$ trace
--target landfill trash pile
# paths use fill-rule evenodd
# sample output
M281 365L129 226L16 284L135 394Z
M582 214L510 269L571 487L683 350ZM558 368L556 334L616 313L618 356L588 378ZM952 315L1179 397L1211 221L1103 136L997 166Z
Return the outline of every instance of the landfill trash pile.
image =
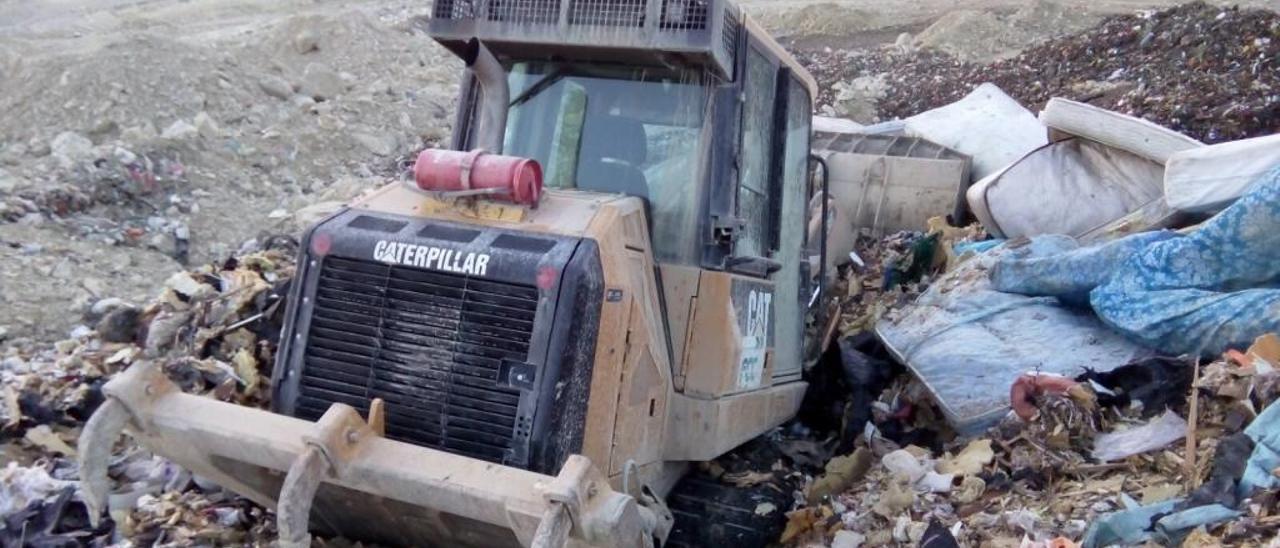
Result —
M891 362L867 329L887 314L892 315L946 271L943 247L922 233L898 233L879 240L860 239L854 265L842 278L856 288L843 296L839 351L826 357L837 370L833 379L819 366L809 380L817 390L844 382L849 392L845 400L822 399L827 408L802 410L800 421L775 431L771 436L702 467L703 472L726 483L745 486L766 485L793 493L794 504L789 512L763 496L758 512L784 512L783 546L918 546L1061 547L1154 544L1169 546L1261 546L1280 532L1280 421L1280 368L1280 336L1272 333L1206 363L1192 357L1139 359L1107 372L1087 370L1073 378L1032 371L1011 381L1004 397L1013 411L997 424L976 436L957 436L922 382ZM966 250L955 262L972 261L974 243L963 236L945 245ZM930 265L922 279L902 275L913 265ZM860 389L879 390L868 398Z
M52 345L18 345L7 348L0 371L4 404L0 414L0 453L9 464L0 473L0 544L8 545L61 546L112 543L127 540L135 545L260 544L274 539L274 523L267 511L137 447L128 448L109 464L113 483L107 509L111 518L91 528L78 483L75 441L86 420L103 400L102 383L132 364L146 360L159 361L167 375L185 391L244 405L264 407L269 403L271 370L283 313L284 296L292 275L297 242L286 236L245 244L243 254L215 264L173 274L156 300L142 307L112 297L95 302L72 337Z
M987 67L956 62L941 53L897 47L861 53L823 52L808 57L819 69L841 67L825 80L876 78L891 83L879 100L882 115L906 119L827 126L841 141L927 140L971 156L975 173L953 182L980 223L963 230L931 218L928 230L865 238L872 226L855 219L855 251L842 266L835 292L839 314L827 353L808 373L811 390L797 422L772 434L773 459L726 456L711 468L735 469L734 477L772 478L777 489L790 490L795 503L780 516L780 543L789 546L993 546L1280 546L1280 369L1280 325L1276 325L1276 189L1280 181L1280 155L1275 147L1275 72L1259 68L1273 62L1280 21L1273 12L1213 8L1195 4L1155 13L1112 18L1074 37L1058 39ZM1106 82L1105 92L1082 91L1078 79ZM879 183L900 192L917 187L905 181ZM870 176L849 171L855 186ZM829 106L836 85L823 88Z
M936 273L945 269L949 258L942 249L958 238L953 232L943 233L940 229L936 232L925 233L905 231L878 238L863 236L857 239L848 269L834 290L840 297L838 331L840 338L851 337L870 330L883 315L892 308L915 299ZM963 236L975 240L979 239L980 228L975 227L974 232Z
M930 283L992 247L979 227L941 229L936 219L934 233L898 233L879 239L860 237L840 285L838 374L852 391L847 400L828 402L826 432L812 410L800 420L816 430L795 425L777 431L769 441L778 448L770 454L751 448L749 459L733 453L708 467L728 483L772 483L780 489L793 488L796 504L788 512L780 541L786 546L1100 546L1151 541L1175 546L1256 545L1280 532L1279 492L1274 484L1244 496L1236 494L1239 475L1226 460L1236 458L1242 467L1265 435L1248 436L1245 429L1280 397L1280 338L1268 334L1243 351L1232 351L1204 365L1193 358L1143 358L1106 372L1086 371L1074 379L1035 372L1010 380L1006 400L1015 412L978 436L960 437L951 429L929 390L916 378L894 365L869 335L876 323L917 299ZM1147 507L1159 508L1158 519L1177 515L1154 533L1146 531L1148 523L1127 523L1120 517ZM840 382L811 376L810 383L826 386ZM858 391L870 386L883 387L869 398Z
M965 62L938 50L891 47L847 50L819 49L798 52L797 56L814 74L822 88L815 103L823 113L841 114L835 90L859 79L876 78L887 88L876 94L880 120L910 116L960 99L979 84L991 81L1028 108L1039 108L1052 97L1064 97L1149 120L1210 144L1280 131L1280 72L1274 67L1280 51L1280 14L1270 10L1228 8L1192 3L1160 11L1113 16L1080 33L1051 40L1025 50L1017 56L987 64Z
M1163 360L1137 362L1106 375L1087 375L1077 380L1057 378L1030 380L1038 393L1027 419L1012 416L980 437L952 441L933 448L904 440L895 425L930 413L928 406L913 406L908 392L896 387L885 391L863 442L845 458L862 463L848 483L849 489L835 496L805 499L810 503L789 513L784 543L791 545L872 546L923 545L948 539L942 546L1075 546L1085 537L1085 545L1112 545L1106 534L1126 535L1129 543L1160 539L1138 538L1146 522L1126 529L1111 518L1116 511L1178 500L1176 511L1184 512L1221 501L1233 510L1229 516L1201 524L1215 530L1213 545L1244 545L1273 537L1280 528L1275 484L1238 499L1235 481L1223 473L1225 458L1248 458L1253 445L1242 432L1259 410L1274 404L1279 374L1258 355L1276 350L1274 336L1248 350L1203 366L1198 380L1168 373L1193 370L1194 363ZM1205 536L1194 527L1164 530L1179 542L1186 535ZM824 474L811 481L809 492L822 485Z

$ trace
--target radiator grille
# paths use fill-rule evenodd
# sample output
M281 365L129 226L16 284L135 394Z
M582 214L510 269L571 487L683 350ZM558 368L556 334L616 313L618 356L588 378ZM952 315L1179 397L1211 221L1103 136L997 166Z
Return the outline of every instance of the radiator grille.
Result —
M315 420L334 402L346 403L366 413L370 400L380 397L386 401L387 434L389 438L501 463L512 443L520 391L497 383L502 359L526 362L538 296L535 287L489 281L466 276L330 257L323 260L307 339L296 414L303 419Z

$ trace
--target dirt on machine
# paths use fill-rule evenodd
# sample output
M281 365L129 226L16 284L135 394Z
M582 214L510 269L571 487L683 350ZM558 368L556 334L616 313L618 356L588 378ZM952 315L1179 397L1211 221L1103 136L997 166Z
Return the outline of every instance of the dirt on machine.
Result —
M141 361L105 385L106 399L79 438L82 479L92 515L100 516L107 497L107 464L114 441L123 431L153 452L277 512L281 544L305 547L315 533L389 545L492 546L690 546L729 542L757 546L776 539L777 517L753 521L754 494L723 494L686 478L692 464L716 458L796 416L805 392L806 320L823 276L825 241L810 228L823 209L809 207L820 188L811 181L810 142L814 79L738 7L724 0L531 1L437 0L428 34L466 62L450 149L423 150L410 175L358 200L308 229L302 243L272 381L272 410L258 410L184 393L156 366ZM691 526L708 506L741 503L744 517L710 528Z

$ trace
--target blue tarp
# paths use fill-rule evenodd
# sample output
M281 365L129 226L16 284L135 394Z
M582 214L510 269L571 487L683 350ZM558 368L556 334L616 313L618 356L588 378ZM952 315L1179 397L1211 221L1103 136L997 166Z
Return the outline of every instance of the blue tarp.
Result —
M1275 168L1251 187L1248 193L1188 235L1165 231L1137 234L1097 246L1073 249L1053 256L1026 259L1009 256L1001 259L992 272L992 286L999 291L1035 296L1054 296L1067 303L1088 304L1102 321L1133 340L1170 355L1191 354L1215 356L1229 348L1245 348L1259 335L1280 331L1280 167Z
M1153 522L1161 515L1170 514L1182 499L1173 499L1151 505L1131 507L1104 515L1095 520L1086 533L1081 544L1082 548L1092 548L1116 545L1129 545L1141 543L1153 538Z
M1081 543L1081 548L1098 548L1110 546L1128 546L1153 541L1165 546L1178 546L1189 531L1197 527L1221 522L1239 517L1243 513L1219 504L1211 504L1179 510L1185 499L1177 498L1145 506L1139 506L1126 496L1121 498L1127 503L1125 509L1100 516L1088 529Z
M1254 449L1247 463L1245 471L1239 485L1239 495L1243 497L1248 495L1258 488L1270 488L1280 485L1280 482L1272 472L1280 467L1280 402L1272 402L1244 431L1255 443Z
M1063 306L1058 299L999 292L991 287L989 271L1002 257L1030 258L1059 255L1076 247L1073 239L1065 236L1050 236L1029 241L1010 242L960 263L956 268L937 279L913 304L885 315L876 325L876 333L896 359L907 366L927 387L949 423L962 435L977 435L1000 420L1009 410L1009 385L1022 373L1033 371L1074 377L1090 369L1103 373L1149 355L1150 351L1108 328L1089 311Z

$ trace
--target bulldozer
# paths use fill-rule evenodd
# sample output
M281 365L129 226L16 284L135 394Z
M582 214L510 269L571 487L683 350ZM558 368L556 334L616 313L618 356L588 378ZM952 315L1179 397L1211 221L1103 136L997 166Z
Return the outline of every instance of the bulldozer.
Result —
M815 79L760 26L728 0L435 0L427 34L466 63L449 149L425 149L405 177L354 201L304 232L273 372L271 410L254 409L181 392L158 368L140 361L105 385L106 400L87 423L79 442L83 491L96 519L108 497L107 460L121 433L196 474L276 511L281 546L308 546L314 533L388 545L437 546L689 546L712 542L698 535L698 502L671 500L692 464L716 458L795 417L805 392L806 317L823 278L812 273L813 180L809 149ZM749 545L769 542L747 521L724 520L715 538Z

